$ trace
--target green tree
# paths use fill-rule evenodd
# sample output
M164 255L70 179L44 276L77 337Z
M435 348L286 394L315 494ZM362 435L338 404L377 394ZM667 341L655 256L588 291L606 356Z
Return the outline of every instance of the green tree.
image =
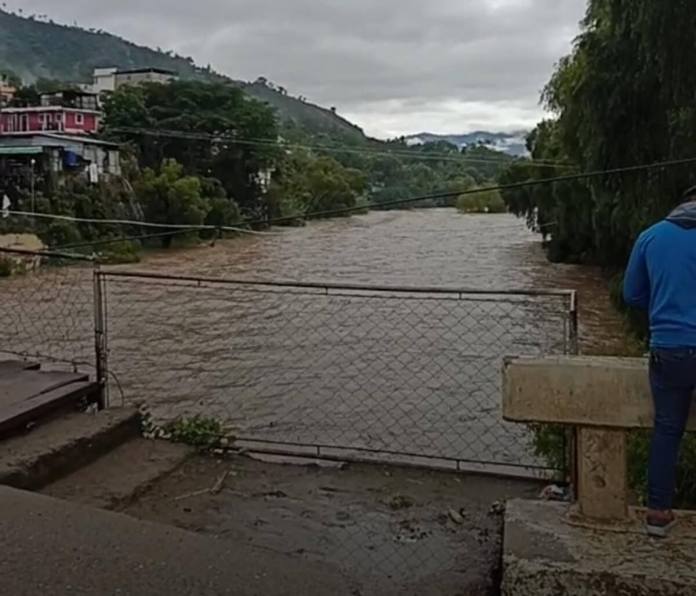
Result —
M465 213L490 213L492 214L505 213L507 209L506 205L499 191L492 190L478 192L474 194L469 194L459 197L456 203L457 209Z
M115 138L129 141L136 146L141 164L154 169L165 159L176 159L188 175L216 178L221 182L228 196L234 196L248 216L263 216L267 211L264 188L260 181L260 174L274 167L281 154L275 143L278 133L274 112L267 106L246 96L242 90L230 84L180 81L167 84L149 84L138 87L123 87L114 93L105 106L105 132Z
M127 86L120 89L118 92L108 95L104 107L105 117L104 122L104 126L107 131L134 128L149 128L154 124L149 115L145 100L145 92L143 88L138 86Z
M19 86L13 99L11 105L15 107L26 107L39 105L41 95L44 94L77 89L74 85L69 84L62 81L52 79L40 78L34 84L27 86ZM17 81L16 75L13 80Z
M5 78L8 83L13 86L17 88L22 88L22 80L20 76L15 73L12 69L0 66L0 77Z
M229 226L233 226L239 222L241 218L240 210L236 202L232 199L228 198L225 190L221 182L214 178L201 178L201 194L208 200L210 208L205 220L206 225L221 227Z
M543 95L545 106L557 116L554 121L541 124L530 139L533 158L568 160L584 171L605 170L687 157L696 154L696 105L693 94L696 83L696 43L693 32L696 22L696 3L658 3L653 0L590 0L580 36L576 40L572 54L562 59ZM591 178L582 183L565 183L522 192L506 193L505 197L512 209L534 223L549 224L552 257L567 261L590 261L614 268L623 267L638 232L667 213L678 201L683 189L696 181L693 167L685 166ZM549 170L530 167L524 170L515 165L505 176L504 180L537 179L549 176Z
M654 0L589 0L586 15L572 53L562 59L544 92L542 100L555 117L553 121L541 123L528 140L533 157L574 163L581 171L602 171L689 157L696 155L696 50L696 2L658 2ZM550 236L551 257L566 261L595 262L620 274L639 231L662 217L679 202L682 191L696 181L693 164L594 177L583 181L539 186L504 193L511 210L526 217L533 226ZM631 485L639 494L644 487L648 441L642 433L630 436L629 462ZM679 473L678 502L688 505L696 502L692 453L696 453L696 441L687 437L683 450L684 457ZM537 180L550 175L532 164L515 165L504 174L503 181ZM548 432L536 434L538 452L553 458L555 448Z
M354 208L367 189L366 177L361 171L344 167L335 159L325 156L317 156L306 150L298 150L285 157L274 178L269 195L273 217L290 218L294 217L301 218L303 214Z
M173 159L164 159L158 173L150 168L143 170L142 179L137 183L136 190L139 198L142 203L146 220L157 223L170 224L203 225L210 210L210 204L201 194L202 187L201 182L198 178L184 175L184 167ZM165 247L171 246L172 236L164 236L161 243ZM168 231L175 231L174 227Z

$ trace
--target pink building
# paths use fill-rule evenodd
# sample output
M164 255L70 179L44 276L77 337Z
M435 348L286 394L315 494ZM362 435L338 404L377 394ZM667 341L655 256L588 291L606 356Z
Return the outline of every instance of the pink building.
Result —
M0 135L21 134L43 132L57 132L71 134L92 134L98 132L100 112L96 110L58 106L35 106L33 107L11 108L0 109Z

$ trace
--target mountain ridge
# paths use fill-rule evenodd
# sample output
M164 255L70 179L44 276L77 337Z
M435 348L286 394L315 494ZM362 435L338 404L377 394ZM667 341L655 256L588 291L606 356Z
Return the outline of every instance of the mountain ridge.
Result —
M405 142L410 145L416 145L433 142L448 142L461 149L466 147L482 145L494 150L517 156L527 156L526 137L529 131L521 130L508 133L478 130L469 133L453 134L441 134L424 132L410 135L404 137Z
M215 82L225 82L239 86L249 95L272 106L277 111L280 121L289 126L298 126L315 135L326 135L359 142L366 138L361 128L338 115L335 111L287 94L284 90L261 78L254 82L241 81L214 71L210 66L204 67L198 66L192 57L187 57L137 44L105 31L58 23L45 17L25 16L0 9L0 70L9 70L30 84L41 78L54 79L70 83L89 82L95 67L115 67L126 69L153 67L176 71L182 79Z

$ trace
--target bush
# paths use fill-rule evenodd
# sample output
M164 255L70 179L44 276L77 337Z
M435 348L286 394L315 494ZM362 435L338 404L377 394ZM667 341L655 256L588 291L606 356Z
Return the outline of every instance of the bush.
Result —
M195 416L192 418L181 418L166 429L171 438L174 442L181 443L204 449L211 449L218 446L225 434L222 424L216 419L199 416Z
M40 234L42 241L47 245L51 247L59 247L82 243L82 237L76 225L70 222L57 220L59 221L53 221L49 224L44 232Z
M140 262L141 258L139 245L134 242L124 241L108 245L106 249L100 253L100 261L107 264L130 264Z
M496 191L483 191L485 192L460 196L456 204L457 209L465 213L504 213L508 211L500 192Z
M563 426L537 424L529 427L533 434L533 446L535 455L542 458L550 468L561 470L567 465L566 456L566 430Z
M629 487L634 495L641 505L645 505L647 500L648 474L648 467L651 431L634 431L629 433L627 445L627 470ZM687 434L684 440L677 475L675 507L685 509L696 509L696 434ZM561 427L548 425L536 425L531 428L534 435L533 443L536 454L544 459L548 466L557 469L561 469L564 463L564 449L565 443L563 439L565 430Z
M13 268L12 261L9 259L4 258L0 258L0 278L7 277L11 276L13 272Z

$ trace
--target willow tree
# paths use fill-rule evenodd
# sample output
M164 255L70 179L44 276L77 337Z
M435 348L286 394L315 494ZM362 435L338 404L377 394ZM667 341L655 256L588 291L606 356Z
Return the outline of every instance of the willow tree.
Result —
M555 121L542 123L528 140L535 159L567 160L584 171L605 170L696 156L696 4L685 0L662 2L655 0L590 0L580 34L575 41L573 52L562 59L543 93L542 101L555 116ZM526 191L506 193L505 197L512 210L536 222L540 215L549 226L541 231L551 233L551 245L559 259L592 261L611 266L623 266L635 236L641 228L662 217L678 202L681 191L696 180L695 164L594 178L578 183L555 184ZM505 181L549 177L549 170L541 171L530 164L505 173Z

